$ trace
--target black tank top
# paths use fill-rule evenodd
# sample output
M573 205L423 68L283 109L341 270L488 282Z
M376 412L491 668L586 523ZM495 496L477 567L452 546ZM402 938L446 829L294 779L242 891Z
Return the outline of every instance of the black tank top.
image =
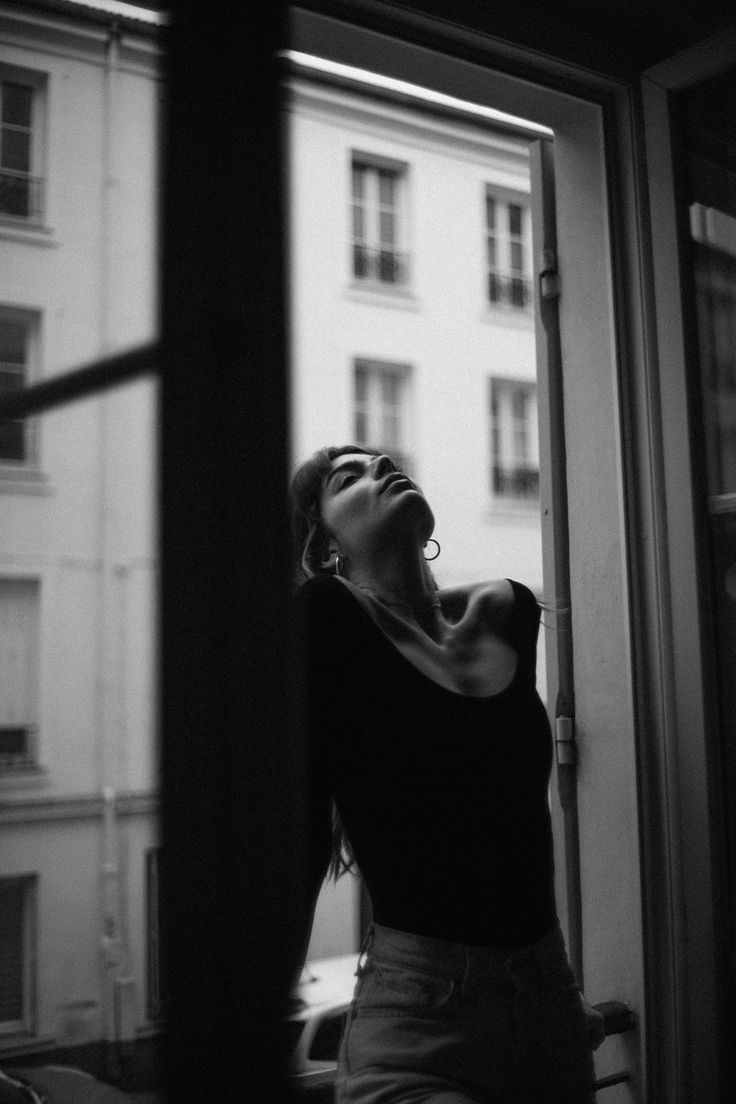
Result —
M473 945L512 948L534 942L556 924L551 825L548 797L553 745L546 710L536 691L536 647L540 612L532 591L513 580L514 604L505 627L497 631L517 650L518 660L513 680L499 695L468 697L435 683L398 650L346 586L328 576L310 579L299 591L307 672L311 786L312 888L316 892L329 860L331 801L335 801L371 899L375 921L397 929Z

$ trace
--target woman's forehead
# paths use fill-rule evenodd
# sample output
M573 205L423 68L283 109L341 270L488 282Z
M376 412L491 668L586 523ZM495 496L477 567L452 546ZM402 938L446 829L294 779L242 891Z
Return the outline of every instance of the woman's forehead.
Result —
M372 455L361 453L346 453L334 458L331 462L330 469L333 471L345 465L350 465L354 466L356 463L364 467L368 465L375 457Z

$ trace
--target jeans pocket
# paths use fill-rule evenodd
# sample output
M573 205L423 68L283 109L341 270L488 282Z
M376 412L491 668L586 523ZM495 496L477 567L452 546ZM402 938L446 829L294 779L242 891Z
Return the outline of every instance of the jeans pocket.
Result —
M455 984L452 979L433 975L405 966L376 963L368 966L356 993L355 1004L356 1014L361 1017L385 1017L430 1014L445 1007L455 991Z

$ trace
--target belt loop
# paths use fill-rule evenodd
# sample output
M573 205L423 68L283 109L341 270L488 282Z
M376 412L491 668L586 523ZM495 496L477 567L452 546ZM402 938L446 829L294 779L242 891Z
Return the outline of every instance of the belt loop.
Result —
M365 962L363 960L367 957L375 935L375 926L372 922L368 928L362 944L358 959L357 966L355 973L356 977L361 978L365 970Z

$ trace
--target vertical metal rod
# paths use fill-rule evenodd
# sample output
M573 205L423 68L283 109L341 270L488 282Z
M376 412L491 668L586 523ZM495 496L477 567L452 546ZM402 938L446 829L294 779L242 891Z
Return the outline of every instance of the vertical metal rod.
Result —
M535 253L537 261L536 323L540 405L540 443L546 470L541 471L543 520L552 555L545 556L546 574L550 576L557 608L555 614L557 697L555 712L557 737L564 728L564 739L557 739L557 776L560 805L563 813L568 925L568 947L571 963L579 985L583 988L582 907L574 729L575 710L572 626L570 601L569 547L563 377L558 304L561 288L561 277L557 270L557 250L553 150L552 141L542 139L530 143L530 160Z

